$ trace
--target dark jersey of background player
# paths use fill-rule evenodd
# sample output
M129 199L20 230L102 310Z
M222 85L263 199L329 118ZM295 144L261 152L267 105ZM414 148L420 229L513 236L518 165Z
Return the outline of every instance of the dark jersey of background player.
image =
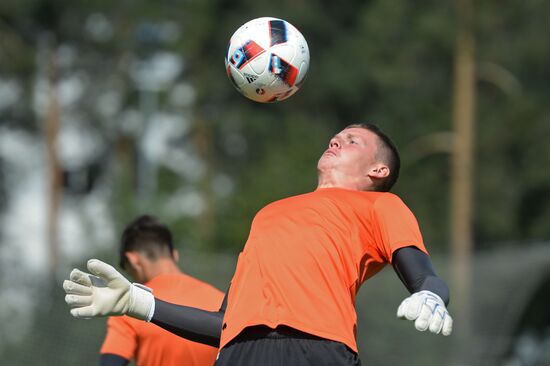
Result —
M214 311L218 310L223 298L223 293L208 284L181 272L177 264L179 254L173 247L172 236L168 228L152 216L144 215L137 218L126 227L121 237L120 264L134 279L152 289L157 298L172 303ZM214 364L217 352L217 348L184 339L154 325L127 316L109 317L106 336L100 351L100 364L104 366L127 365L131 359L139 366L170 366L183 365L204 366Z

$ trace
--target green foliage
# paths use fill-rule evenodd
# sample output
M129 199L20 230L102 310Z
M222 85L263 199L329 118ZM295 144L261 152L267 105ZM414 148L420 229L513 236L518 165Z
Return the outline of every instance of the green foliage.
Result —
M140 95L128 77L129 58L165 50L178 52L186 63L180 79L195 87L195 104L179 112L188 114L193 127L185 144L193 144L206 165L206 174L195 183L163 168L159 170L157 191L145 200L136 196L136 167L131 157L116 163L120 156L112 153L107 158L114 162L112 174L114 214L119 227L130 217L145 209L167 219L192 247L238 250L246 239L248 226L256 210L272 200L315 188L315 164L329 137L347 124L362 121L376 122L392 136L404 154L402 175L395 191L404 197L418 217L428 244L435 251L446 251L448 236L449 155L435 150L417 158L413 150L415 141L451 129L452 76L455 28L454 9L447 3L428 1L413 4L404 0L346 2L346 6L332 1L285 1L271 4L248 0L229 2L219 0L174 2L36 1L21 2L7 1L0 8L0 29L3 35L0 51L0 74L24 78L29 88L24 97L30 99L32 76L36 71L35 48L39 33L46 30L54 34L56 45L76 45L79 58L75 68L86 73L96 96L114 89L122 95L123 108L140 110ZM550 93L547 43L544 37L549 7L544 1L515 2L475 3L476 53L478 75L475 168L475 223L477 244L524 238L549 238L550 230L544 222L550 187L548 170L549 148L543 139L549 132L547 99ZM302 90L290 100L274 105L259 105L242 98L228 82L222 62L229 37L235 29L250 18L267 15L282 17L296 25L305 35L311 50L311 69ZM164 206L178 189L197 189L204 197L207 208L198 216L172 216ZM91 124L114 146L120 138L134 138L120 133L119 120L108 120L99 115L91 98L81 109ZM178 25L180 37L174 42L160 43L141 38L144 25L166 22ZM88 37L84 27L91 14L101 14L111 21L113 37L100 43ZM229 195L217 195L214 181L221 174L228 178L233 187ZM159 98L159 110L179 111L170 105L168 92ZM17 115L27 126L32 119L28 112Z

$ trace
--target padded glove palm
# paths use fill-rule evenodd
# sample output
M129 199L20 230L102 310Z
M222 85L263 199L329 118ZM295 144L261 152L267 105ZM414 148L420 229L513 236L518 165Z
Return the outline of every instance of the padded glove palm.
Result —
M89 318L98 316L127 315L139 319L149 321L154 313L154 297L150 289L140 284L132 284L112 266L97 259L92 259L87 262L87 267L91 274L75 269L70 273L69 280L63 281L63 287L66 293L65 300L71 309L71 314L77 318Z
M442 299L437 295L430 291L420 291L413 294L402 301L397 311L398 318L415 321L415 328L420 331L424 331L428 330L433 333L437 334L441 333L445 336L451 335L453 321Z

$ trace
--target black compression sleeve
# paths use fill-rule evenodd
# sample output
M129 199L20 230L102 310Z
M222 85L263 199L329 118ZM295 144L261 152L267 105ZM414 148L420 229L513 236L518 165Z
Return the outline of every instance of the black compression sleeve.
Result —
M219 346L223 318L225 310L227 294L223 302L220 311L216 312L207 311L196 308L168 303L155 298L155 310L151 322L177 335L190 340L216 347Z
M100 366L126 366L129 362L129 360L118 355L112 354L101 354L100 359Z
M415 247L406 247L397 250L393 255L392 265L396 273L408 290L412 293L424 290L427 290L439 295L447 306L450 299L449 289L446 283L436 275L429 256Z

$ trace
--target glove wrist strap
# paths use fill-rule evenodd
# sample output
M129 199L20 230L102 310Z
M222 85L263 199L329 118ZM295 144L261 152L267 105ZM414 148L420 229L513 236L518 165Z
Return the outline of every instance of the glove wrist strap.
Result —
M444 305L444 302L440 296L433 292L428 290L421 290L423 291L419 291L418 294L424 294L428 296L430 296L436 298L437 302L438 302L443 305Z
M128 315L141 320L150 321L154 313L154 307L155 303L153 294L151 289L141 284L133 283L130 288L130 302L128 310Z

